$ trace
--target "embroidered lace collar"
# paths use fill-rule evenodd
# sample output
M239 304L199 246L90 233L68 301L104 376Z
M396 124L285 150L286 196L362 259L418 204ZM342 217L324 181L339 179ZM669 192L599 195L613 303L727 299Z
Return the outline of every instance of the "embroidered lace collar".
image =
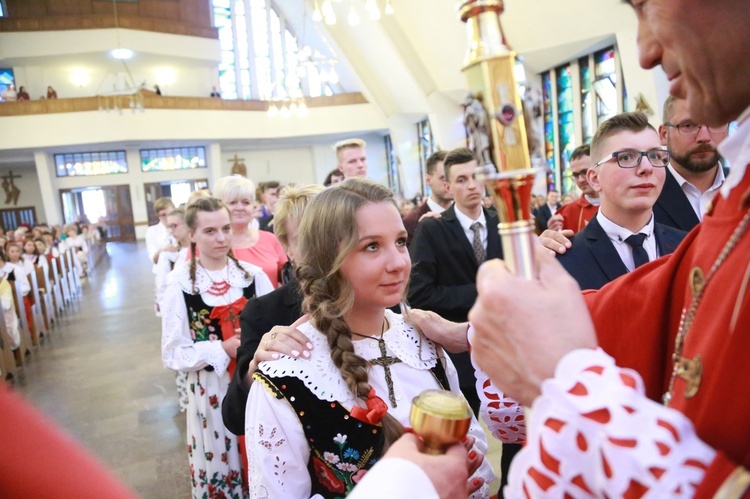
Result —
M190 277L190 264L188 261L184 266L180 266L173 271L176 273L176 281L182 291L191 294L204 293L212 286L213 282L209 274L197 262L196 266L195 285L194 287ZM255 266L241 261L239 262L243 269L240 268L233 262L229 261L227 266L221 271L213 271L209 273L215 278L220 275L228 282L231 287L240 288L244 288L248 286L253 282L255 273L260 269ZM244 269L247 270L248 277L245 277Z
M310 359L301 359L285 356L276 361L262 362L259 367L260 372L272 377L290 376L301 380L320 400L331 401L338 401L345 404L352 404L355 398L350 391L331 358L329 345L324 335L308 322L300 326L299 330L308 337L313 346ZM404 363L417 370L426 370L435 367L437 360L437 350L434 343L422 336L411 326L406 323L401 315L386 311L386 317L391 327L383 335L388 349ZM356 345L362 342L377 344L377 338L356 341L355 349L363 348ZM373 347L365 346L368 350ZM375 345L374 350L379 350Z

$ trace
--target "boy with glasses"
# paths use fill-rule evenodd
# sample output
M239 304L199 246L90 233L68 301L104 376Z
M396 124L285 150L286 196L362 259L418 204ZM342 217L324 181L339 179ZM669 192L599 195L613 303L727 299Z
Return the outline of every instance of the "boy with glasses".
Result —
M642 113L622 113L604 122L594 136L591 148L592 157L598 161L587 171L587 180L592 189L599 194L601 202L599 212L573 240L572 247L557 259L577 281L582 289L596 289L641 265L674 251L686 233L654 222L652 208L661 191L670 155L661 145L658 134Z

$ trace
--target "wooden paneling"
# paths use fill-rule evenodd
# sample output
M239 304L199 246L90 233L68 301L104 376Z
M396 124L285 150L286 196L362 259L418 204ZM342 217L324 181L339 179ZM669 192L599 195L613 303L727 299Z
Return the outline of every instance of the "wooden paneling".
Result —
M114 28L116 25L114 15L103 15L29 18L0 18L0 32L14 32L68 30ZM130 29L217 39L218 35L217 29L212 27L193 26L185 24L181 21L136 17L124 17L120 15L118 19L119 28L126 28Z
M7 7L7 18L0 18L0 31L31 31L109 28L115 26L113 3L108 0L5 0ZM212 38L218 38L217 31L212 25L212 17L209 0L140 0L136 2L117 2L116 7L119 26L126 28Z
M16 116L40 114L65 113L98 110L99 106L113 108L115 104L122 109L129 109L130 101L130 96L118 96L114 97L94 97L13 102L0 102L0 116ZM146 109L218 110L231 111L266 111L268 107L268 101L238 100L225 100L216 98L159 96L143 92L143 104ZM305 102L309 108L318 107L363 104L368 102L361 93L347 93L326 97L306 98Z

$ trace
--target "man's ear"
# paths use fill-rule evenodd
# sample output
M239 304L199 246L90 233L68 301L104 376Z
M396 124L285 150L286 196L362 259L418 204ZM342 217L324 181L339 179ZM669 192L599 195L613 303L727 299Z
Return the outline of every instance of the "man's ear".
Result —
M598 170L594 167L588 169L587 174L587 180L589 184L594 190L595 192L600 193L602 189L599 179L599 174Z
M665 124L661 124L659 127L658 131L662 147L663 146L667 146L667 136L668 128Z

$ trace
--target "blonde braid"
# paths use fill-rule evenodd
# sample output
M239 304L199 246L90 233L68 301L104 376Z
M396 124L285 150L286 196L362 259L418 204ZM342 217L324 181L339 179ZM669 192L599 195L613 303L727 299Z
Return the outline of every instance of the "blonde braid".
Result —
M351 300L352 294L348 282L339 275L316 279L306 275L311 269L304 265L297 269L304 297L303 309L311 315L311 319L316 328L326 336L331 352L331 357L351 392L359 399L366 400L372 387L369 383L369 362L354 352L351 329L343 318L344 311L351 308ZM390 413L386 413L381 422L384 432L384 451L405 432L404 428Z

